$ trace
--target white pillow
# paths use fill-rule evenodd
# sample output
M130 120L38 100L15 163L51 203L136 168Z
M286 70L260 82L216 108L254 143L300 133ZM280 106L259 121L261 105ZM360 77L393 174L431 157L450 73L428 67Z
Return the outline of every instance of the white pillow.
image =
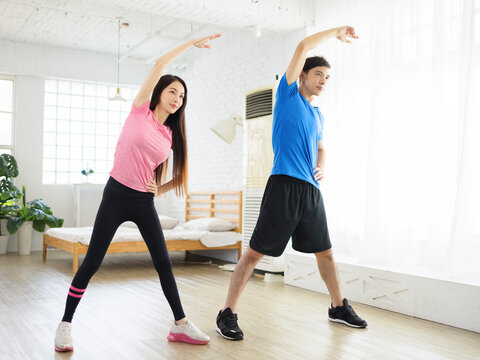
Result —
M172 217L161 215L159 215L159 218L162 229L169 230L169 229L173 229L179 222L179 220ZM134 222L130 221L129 221L122 223L121 227L122 226L132 228L137 228L137 226Z
M187 222L182 225L185 229L194 230L219 231L229 231L235 228L236 225L226 220L218 218L210 217L208 218L203 218L191 220Z
M133 222L131 221L127 221L121 224L122 227L134 228L137 228L137 225Z
M174 228L179 222L179 220L175 218L163 215L159 215L159 219L162 227L162 229L169 230Z

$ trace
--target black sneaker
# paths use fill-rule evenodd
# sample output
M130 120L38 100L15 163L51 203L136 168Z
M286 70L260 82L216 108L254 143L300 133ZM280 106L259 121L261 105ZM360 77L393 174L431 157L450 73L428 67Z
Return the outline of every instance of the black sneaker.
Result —
M237 314L232 312L231 308L227 308L219 313L216 320L216 328L217 332L221 334L225 338L231 340L243 340L243 332L239 327L237 322L238 318Z
M329 320L331 321L345 324L351 327L360 328L366 328L368 324L365 320L362 319L356 314L351 305L349 305L347 299L343 298L343 306L332 307L332 304L328 310Z

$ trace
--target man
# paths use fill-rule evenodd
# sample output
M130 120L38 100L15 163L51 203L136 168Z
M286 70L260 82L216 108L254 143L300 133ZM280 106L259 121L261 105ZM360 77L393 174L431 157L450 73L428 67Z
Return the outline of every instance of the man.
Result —
M346 324L352 327L365 328L368 324L357 315L346 299L342 297L338 275L331 247L322 196L317 183L323 179L325 155L322 138L323 126L323 117L319 110L311 105L314 97L321 94L329 78L329 63L321 56L306 58L307 52L314 49L325 40L334 37L343 42L350 43L349 38L357 39L353 27L345 26L316 33L306 38L299 43L288 67L278 86L275 106L272 138L274 154L273 168L264 193L259 217L248 248L239 261L232 277L225 305L217 317L217 331L225 338L231 340L243 340L243 333L238 325L235 310L240 296L258 261L265 255L281 256L290 238L294 249L302 252L315 254L320 273L327 286L332 302L328 312L329 320ZM297 88L297 78L301 80Z

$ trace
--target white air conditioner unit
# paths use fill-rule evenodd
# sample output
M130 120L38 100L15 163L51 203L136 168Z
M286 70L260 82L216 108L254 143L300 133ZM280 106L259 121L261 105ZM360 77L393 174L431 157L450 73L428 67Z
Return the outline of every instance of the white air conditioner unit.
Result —
M243 241L242 245L244 252L248 245L259 215L260 207L267 180L270 175L273 164L272 133L273 117L274 97L277 86L271 86L250 91L246 95L246 111L244 125L244 152L243 156L244 166L246 170L244 181L243 218ZM269 272L284 272L284 255L278 257L274 257L266 256L257 264L256 269Z

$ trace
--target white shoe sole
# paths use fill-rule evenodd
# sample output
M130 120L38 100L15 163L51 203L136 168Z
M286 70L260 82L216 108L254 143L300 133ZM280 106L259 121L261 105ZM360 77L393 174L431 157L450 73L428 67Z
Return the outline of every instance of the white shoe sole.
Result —
M237 339L225 336L218 327L217 325L216 330L223 338L230 340L236 341L243 340L243 336L241 339Z
M350 327L357 328L367 328L365 327L351 324L343 320L339 319L333 319L329 317L328 318L329 320L333 322L340 323L344 324Z

